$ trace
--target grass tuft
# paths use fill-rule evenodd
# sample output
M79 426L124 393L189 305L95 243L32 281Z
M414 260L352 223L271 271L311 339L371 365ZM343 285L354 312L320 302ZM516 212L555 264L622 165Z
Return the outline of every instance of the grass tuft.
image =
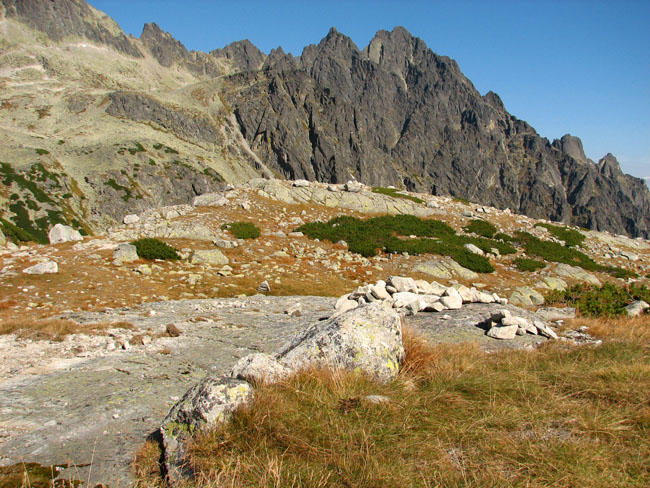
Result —
M230 223L224 224L221 227L222 230L227 230L231 233L238 239L255 239L259 237L261 232L259 228L251 222L234 222Z

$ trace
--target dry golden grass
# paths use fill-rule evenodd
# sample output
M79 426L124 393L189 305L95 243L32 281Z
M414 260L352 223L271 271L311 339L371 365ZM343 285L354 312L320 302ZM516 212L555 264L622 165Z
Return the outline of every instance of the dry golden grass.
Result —
M564 327L570 329L577 329L583 326L588 327L588 333L597 337L605 339L624 340L639 343L650 343L650 315L647 314L631 318L626 316L616 317L589 318L583 317L571 320L566 322Z
M0 322L0 334L17 334L18 338L37 340L62 341L67 335L84 333L85 334L104 334L107 329L121 328L122 329L133 329L134 325L127 322L107 322L84 324L80 324L68 319L47 319L41 320L27 318L20 320L7 320Z

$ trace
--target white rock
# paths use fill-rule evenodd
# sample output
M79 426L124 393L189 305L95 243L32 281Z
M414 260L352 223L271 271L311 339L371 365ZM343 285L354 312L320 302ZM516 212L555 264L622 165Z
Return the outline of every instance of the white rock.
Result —
M138 215L134 214L124 215L123 222L126 226L127 225L138 223L140 221L140 217Z
M271 290L270 286L267 280L265 280L257 287L257 291L264 292L270 292Z
M138 259L137 249L135 245L125 243L121 243L114 249L113 256L113 264L117 265L121 265L125 262L130 262L134 261Z
M80 241L84 239L79 232L71 227L59 223L54 226L48 233L48 237L51 244L73 241Z
M345 183L344 187L345 191L353 193L357 193L361 191L363 185L361 183L354 181L349 181Z
M386 284L383 280L379 280L376 284L370 287L370 293L376 298L382 300L387 300L391 299L391 295L386 291Z
M534 325L537 329L539 334L544 336L548 338L557 339L558 339L558 337L556 333L548 326L542 322L540 321L536 321L535 320Z
M394 300L393 305L394 308L403 308L407 306L412 302L418 299L418 295L412 292L408 292L398 292L392 295L392 299Z
M464 245L464 249L465 248L471 252L478 255L485 255L484 251L479 248L475 245L471 243L467 243Z
M195 250L192 254L190 261L191 264L225 265L229 263L228 259L221 251L214 249L209 250Z
M643 313L646 309L650 308L650 305L644 301L640 300L636 300L629 304L625 309L627 312L628 316L634 317L639 315Z
M463 300L459 292L455 289L450 287L446 289L444 296L440 298L440 303L448 309L453 310L462 309Z
M45 261L29 267L23 270L23 273L36 275L58 273L58 266L56 262L52 261Z
M509 340L514 339L520 326L516 325L512 325L510 326L502 326L492 327L487 333L488 336L496 339L505 340Z
M418 288L414 279L409 277L390 276L386 284L395 288L397 292L407 292L418 293Z
M216 193L207 193L195 197L192 202L192 206L205 206L220 207L226 205L229 200L220 194Z
M501 322L504 318L511 317L511 314L512 315L510 311L506 309L499 309L501 310L497 310L491 314L491 320L495 322Z
M310 182L306 180L302 179L297 180L293 181L293 186L296 187L308 187L310 186Z

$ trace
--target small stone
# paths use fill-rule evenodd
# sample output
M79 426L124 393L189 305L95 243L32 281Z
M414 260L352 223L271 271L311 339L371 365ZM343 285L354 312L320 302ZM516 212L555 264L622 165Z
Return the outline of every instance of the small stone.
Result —
M128 214L130 215L125 215L123 219L123 224L128 225L134 224L139 222L140 220L139 216L134 214Z
M300 188L303 187L308 187L310 186L310 182L306 180L302 179L298 179L300 180L296 180L293 182L293 186L296 187Z
M265 280L257 287L257 291L264 292L270 292L271 290L271 288L267 280Z
M641 315L646 309L650 308L650 305L644 301L640 300L637 300L624 307L629 317L635 317Z
M169 336L170 337L179 337L181 334L181 332L175 324L171 323L166 325L166 332Z

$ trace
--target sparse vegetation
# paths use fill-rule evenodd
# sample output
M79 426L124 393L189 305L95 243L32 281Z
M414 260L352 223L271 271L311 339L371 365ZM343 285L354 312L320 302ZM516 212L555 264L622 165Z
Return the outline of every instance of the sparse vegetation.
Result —
M406 199L412 201L416 203L424 203L424 200L407 194L402 193L398 190L394 188L378 187L373 187L371 192L390 196L396 198Z
M133 197L132 193L130 189L117 183L114 178L109 178L109 179L106 184L117 191L123 191L124 193L121 198L125 201L127 201Z
M37 242L37 238L32 234L25 230L6 220L0 218L0 223L2 230L6 237L10 239L13 242L17 244L21 242L31 242L29 241Z
M46 155L50 153L48 150L40 148L36 148L35 151L38 155Z
M514 263L520 271L527 272L533 272L546 267L546 263L542 261L535 260L526 258L518 258L514 260Z
M167 260L177 260L181 258L175 248L158 239L152 238L143 238L132 242L131 244L135 245L137 250L138 256L143 259L150 260L158 259Z
M635 285L623 286L607 283L600 287L586 284L577 284L562 291L551 291L546 296L546 302L575 306L581 315L590 317L613 316L625 314L625 307L635 300L643 300L650 304L650 290L644 285Z
M541 222L535 224L535 227L542 227L547 229L555 237L565 242L566 247L581 246L586 237L585 235L573 229L568 228Z
M298 486L341 487L394 486L424 487L441 486L526 486L536 483L546 486L646 486L650 480L646 455L650 450L650 438L647 433L650 381L650 353L644 328L638 327L634 336L623 335L598 347L568 348L561 343L549 344L534 353L519 350L488 355L472 345L431 345L405 332L406 358L396 381L382 385L354 373L309 370L277 384L258 386L253 404L236 412L231 422L196 434L187 452L194 477L188 484L199 486ZM161 483L158 461L161 453L156 444L148 443L139 451L135 468L137 478L148 487ZM381 395L389 398L388 403L369 403L367 395Z
M69 319L55 319L36 320L32 319L10 320L5 321L0 324L0 335L11 334L15 334L21 339L44 340L60 342L68 335L84 333L85 334L104 334L107 329L134 329L134 325L128 322L103 322L97 323L81 324Z
M260 229L256 225L251 222L234 222L230 223L224 224L221 227L222 230L228 230L234 236L238 239L257 239L260 235Z
M491 223L484 220L475 219L470 221L470 223L463 229L469 233L473 233L486 238L493 238L497 232L497 228Z

